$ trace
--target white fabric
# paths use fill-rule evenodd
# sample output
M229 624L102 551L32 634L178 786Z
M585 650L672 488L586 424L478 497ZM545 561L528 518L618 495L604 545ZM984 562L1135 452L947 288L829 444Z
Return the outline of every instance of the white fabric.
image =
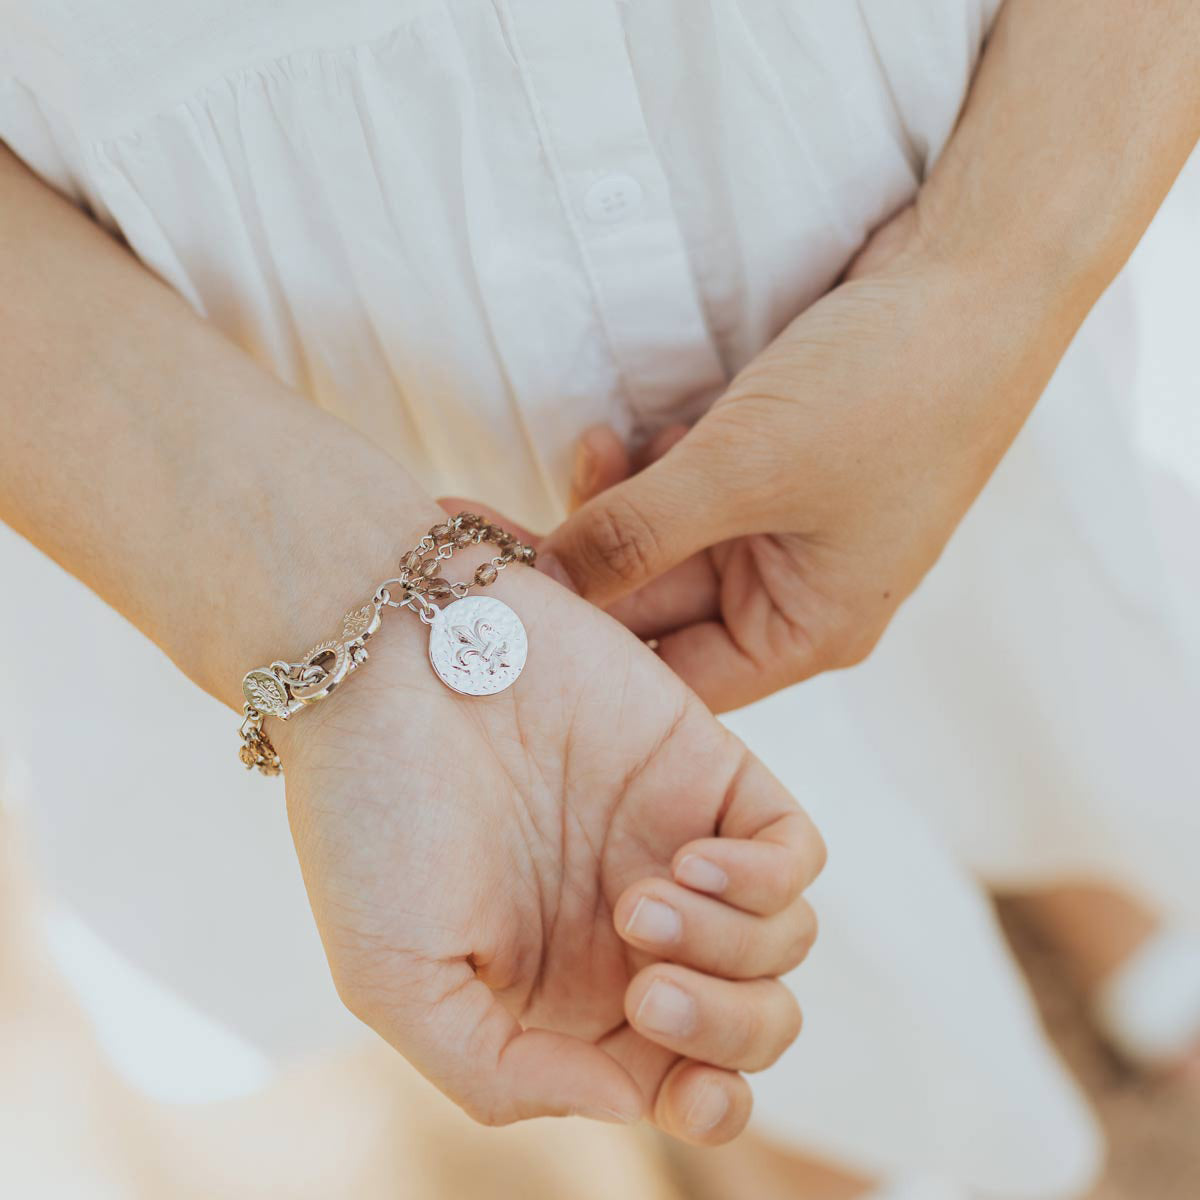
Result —
M170 7L144 0L0 2L0 138L110 227L194 306L283 377L387 446L435 493L477 496L537 528L561 517L571 444L600 419L635 437L695 412L789 319L829 287L871 227L909 198L951 131L997 0L281 0L204 0ZM764 1128L886 1175L926 1170L1011 1198L1075 1194L1097 1163L1096 1132L1044 1042L983 901L944 847L996 878L1021 881L1084 872L1119 878L1191 916L1200 906L1184 847L1195 844L1196 769L1183 754L1195 715L1195 620L1157 518L1185 511L1187 471L1148 468L1130 329L1140 293L1131 279L1109 297L983 503L870 664L757 705L731 722L825 825L835 856L817 892L826 934L795 982L808 1013L808 1036L761 1084ZM295 1056L356 1032L337 1004L308 918L276 788L232 766L228 715L192 689L119 619L12 536L2 535L0 615L23 635L5 654L22 688L0 689L0 726L34 771L46 869L91 927L202 1007L277 1056ZM1187 419L1180 406L1154 439L1178 450Z
M916 1178L900 1181L873 1192L863 1200L969 1200L967 1194L955 1184L934 1178Z
M1200 938L1194 932L1167 925L1146 940L1103 984L1094 998L1095 1019L1115 1049L1132 1064L1169 1069L1200 1046Z
M706 397L790 318L829 286L869 230L911 194L924 164L950 133L993 1L779 3L775 0L674 0L621 4L611 0L412 0L161 3L155 0L3 2L7 90L0 112L0 137L122 232L139 255L218 324L292 381L387 445L431 487L469 495L485 486L499 508L544 526L559 518L570 452L578 431L594 420L615 420L625 433L659 426L691 396ZM589 195L613 176L635 180L640 198L620 221L588 217Z

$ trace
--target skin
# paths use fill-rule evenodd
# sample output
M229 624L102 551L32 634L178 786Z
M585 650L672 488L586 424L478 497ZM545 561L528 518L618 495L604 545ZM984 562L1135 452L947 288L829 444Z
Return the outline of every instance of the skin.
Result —
M518 611L530 632L530 661L512 690L486 700L457 697L432 675L423 626L408 613L393 613L371 644L370 661L330 699L268 729L281 755L295 845L336 984L347 1004L475 1118L494 1125L550 1113L629 1121L645 1116L680 1138L713 1145L735 1136L750 1115L751 1091L739 1072L767 1066L797 1035L800 1017L791 993L775 977L802 959L816 926L801 893L823 862L821 840L790 796L664 665L613 619L538 573L514 565L490 591ZM240 712L242 672L321 641L394 570L398 557L445 515L397 463L347 426L304 401L199 318L110 238L0 150L0 516L117 608L206 690ZM648 1026L654 981L673 982L674 1012L691 1000L691 1020L678 1031ZM469 579L482 551L456 556L450 577Z
M519 611L535 635L521 684L484 705L449 692L427 671L420 627L389 637L340 705L326 705L285 728L288 796L296 842L335 979L349 1006L475 1115L488 1123L575 1109L629 1120L648 1110L668 1131L719 1141L742 1127L749 1109L749 1090L731 1071L769 1066L799 1031L799 1014L790 991L772 977L800 961L815 935L815 921L800 893L820 864L812 828L780 786L665 668L610 619L530 571L492 589ZM697 1001L691 1024L675 1033L651 1028L646 995L660 980ZM719 900L673 879L694 869L696 857L721 868L728 880ZM630 921L646 913L652 905L647 934ZM674 913L669 941L655 936Z
M989 40L958 127L914 203L879 230L849 268L845 281L801 315L732 381L727 391L685 437L672 430L648 455L651 464L586 502L544 545L543 569L617 615L640 635L658 637L661 656L716 710L735 708L821 671L861 662L933 563L1018 432L1086 314L1136 244L1200 134L1200 9L1192 3L1158 3L1140 8L1134 21L1121 0L1007 0ZM589 495L628 474L631 462L609 433L594 430L583 442L579 490Z
M743 974L791 965L811 936L811 916L794 895L819 863L818 841L781 791L638 644L551 583L524 573L498 588L560 654L538 653L513 696L485 710L415 687L418 650L398 633L336 706L288 726L280 741L298 850L335 975L346 1000L480 1120L500 1122L545 1112L651 1113L663 1128L703 1141L724 1141L744 1122L749 1100L732 1067L763 1065L796 1031L779 985ZM1197 15L1187 3L1159 3L1132 24L1115 0L1009 1L958 135L921 199L912 249L832 303L797 336L777 343L703 425L716 436L686 438L634 485L656 502L581 521L556 541L569 578L594 599L613 599L706 549L703 539L767 538L740 551L739 569L717 572L699 637L664 645L665 657L717 704L750 696L745 645L756 668L791 655L790 677L853 658L922 572L1007 445L1078 321L1141 231L1195 138ZM123 253L5 157L0 158L0 395L6 434L0 449L0 515L131 618L199 684L232 705L243 669L316 640L439 515L401 469L340 423L311 409L190 314ZM669 889L687 930L658 967L695 992L701 1018L694 1041L641 1038L620 1021L641 1009L648 951L623 928L637 901L632 889ZM779 525L768 494L797 477L795 459L763 453L752 521L717 520L696 490L699 478L730 513L746 477L721 446L725 437L762 449L764 426L779 449L824 440L810 467L828 464L826 506ZM730 890L708 908L672 889L694 837L727 869ZM1012 318L951 346L925 341L983 295ZM776 904L737 889L758 850L771 855ZM789 586L800 570L813 607L794 614L766 585L773 572ZM1106 173L1106 203L1082 205L1101 164L1135 145L1121 172ZM864 461L900 467L900 483L863 490ZM600 687L574 658L581 643L622 687ZM907 438L870 434L904 410L913 414ZM896 501L908 509L893 531L871 520ZM776 554L773 538L801 538Z

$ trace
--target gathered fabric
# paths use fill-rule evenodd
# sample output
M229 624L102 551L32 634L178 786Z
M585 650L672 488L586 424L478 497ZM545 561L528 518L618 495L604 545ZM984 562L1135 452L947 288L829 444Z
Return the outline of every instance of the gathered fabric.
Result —
M432 494L473 497L538 531L562 519L573 447L583 429L603 421L633 442L701 413L744 363L833 285L872 229L910 200L951 134L1000 0L208 0L166 8L150 0L0 2L0 137L33 169L109 229L194 308L286 382L385 446ZM825 929L820 947L792 980L809 1016L801 1044L760 1081L759 1121L771 1135L877 1173L927 1171L1011 1198L1076 1195L1098 1163L1098 1139L1088 1112L1048 1047L975 880L1021 886L1083 875L1123 882L1182 920L1200 920L1200 894L1185 847L1195 845L1199 775L1185 740L1200 708L1200 627L1184 595L1184 540L1172 533L1200 489L1177 462L1187 369L1147 376L1136 336L1166 261L1142 257L1101 303L997 478L870 663L766 700L729 722L823 825L834 854L815 895ZM99 934L197 1006L283 1063L359 1034L336 1004L275 797L230 767L227 714L193 689L113 614L14 536L0 530L0 614L30 635L8 653L27 686L0 694L7 754L30 763L41 854L57 891ZM50 644L94 684L73 693L38 665ZM51 754L50 714L71 728L77 755Z

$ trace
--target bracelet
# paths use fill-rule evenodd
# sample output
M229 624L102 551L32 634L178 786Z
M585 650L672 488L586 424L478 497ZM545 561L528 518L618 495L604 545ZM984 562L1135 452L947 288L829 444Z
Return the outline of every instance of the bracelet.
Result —
M265 775L278 775L283 767L262 723L268 716L286 720L305 706L325 699L347 675L367 661L366 642L379 630L384 607L412 609L430 630L429 655L434 672L449 687L462 695L483 696L498 693L515 683L525 664L528 646L525 628L514 610L495 598L468 595L472 586L487 587L510 562L535 563L536 550L479 515L464 512L432 528L402 560L398 575L379 584L369 602L345 615L340 637L318 644L297 662L276 661L245 673L242 683L244 700L240 757L248 769L256 768ZM450 583L440 575L441 564L461 548L486 542L496 545L500 553L477 567L471 582ZM452 597L452 601L441 608L433 601Z

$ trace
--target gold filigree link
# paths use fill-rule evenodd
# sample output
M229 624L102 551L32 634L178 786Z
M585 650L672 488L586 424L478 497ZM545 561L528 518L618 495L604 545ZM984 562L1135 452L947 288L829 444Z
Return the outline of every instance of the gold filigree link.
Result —
M475 587L488 587L508 565L518 561L532 566L536 559L536 550L478 514L463 512L431 528L411 551L401 557L399 573L379 584L369 601L344 616L341 637L320 643L295 663L279 660L248 672L243 679L243 719L239 732L242 743L238 756L245 765L266 775L280 775L283 767L263 724L268 715L286 721L304 706L326 698L345 677L367 661L366 641L379 629L383 608L411 608L426 626L432 624L440 610L434 600L447 597L462 599ZM449 582L438 573L439 564L449 561L459 549L487 542L496 545L500 552L477 567L470 581Z
M252 710L248 703L243 706L244 719L240 731L243 743L240 752L240 759L248 769L258 769L263 775L276 775L281 773L282 767L277 753L269 738L262 728L263 715Z

